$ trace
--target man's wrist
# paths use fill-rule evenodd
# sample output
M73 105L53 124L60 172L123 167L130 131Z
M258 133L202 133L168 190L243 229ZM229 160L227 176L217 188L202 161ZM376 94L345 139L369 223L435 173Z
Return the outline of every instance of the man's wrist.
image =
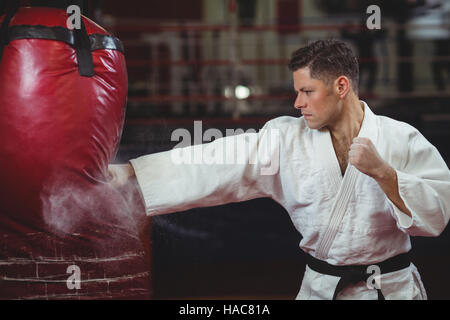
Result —
M127 173L129 177L129 178L134 179L136 179L136 176L135 171L131 163L128 163L127 166Z
M395 179L396 174L395 170L388 164L385 161L384 164L381 166L376 170L375 171L373 177L377 182L382 183L388 181L389 181L394 177Z

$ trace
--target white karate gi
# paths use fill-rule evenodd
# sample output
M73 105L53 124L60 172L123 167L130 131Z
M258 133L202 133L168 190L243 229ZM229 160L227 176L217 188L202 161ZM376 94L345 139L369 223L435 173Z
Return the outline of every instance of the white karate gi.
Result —
M308 254L334 265L375 264L411 249L410 236L438 236L448 224L450 209L450 172L436 148L432 145L412 126L386 117L375 115L364 102L364 117L359 136L370 138L382 158L397 171L400 196L412 214L412 218L401 212L387 197L374 179L360 172L350 163L343 178L328 129L311 130L303 118L285 116L270 120L259 133L249 133L218 139L210 143L144 156L130 161L134 168L146 207L147 215L156 215L187 210L191 208L217 205L263 197L270 197L282 205L288 212L296 228L303 236L299 246ZM412 263L409 268L381 275L381 289L386 299L426 299L426 293L416 268ZM319 274L307 267L297 299L331 299L339 277ZM238 152L238 157L244 157L246 161L235 164L178 164L181 152L186 155L192 152L197 156L203 153L211 157L231 149L236 141L250 145L249 152ZM363 282L347 287L338 295L337 299L377 299L377 291L369 289Z

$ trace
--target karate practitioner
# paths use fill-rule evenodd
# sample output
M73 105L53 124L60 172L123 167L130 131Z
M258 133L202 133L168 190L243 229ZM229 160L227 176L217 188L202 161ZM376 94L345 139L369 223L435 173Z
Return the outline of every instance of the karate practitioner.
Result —
M111 183L118 188L131 184L141 192L148 216L187 210L196 207L211 206L269 196L282 205L288 212L296 228L303 236L299 246L308 256L306 269L297 299L426 299L427 295L417 269L409 260L408 253L411 248L410 236L439 236L448 223L450 211L450 172L437 149L426 140L418 130L405 123L374 114L366 103L358 99L358 63L352 51L342 42L334 40L319 40L293 52L289 67L293 73L294 86L297 96L294 107L302 113L303 117L282 116L268 121L260 132L222 138L209 143L152 154L131 160L130 164L110 166ZM235 161L218 161L223 155L227 160L230 154L239 158ZM244 144L246 152L240 149Z

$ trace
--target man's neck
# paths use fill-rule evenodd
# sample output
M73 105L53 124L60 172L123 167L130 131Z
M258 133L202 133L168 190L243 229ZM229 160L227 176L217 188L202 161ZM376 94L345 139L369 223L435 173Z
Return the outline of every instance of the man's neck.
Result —
M354 137L355 137L359 134L364 116L364 105L356 96L348 101L344 101L344 103L340 115L336 120L334 124L328 126L328 128L334 141L340 144L351 144Z

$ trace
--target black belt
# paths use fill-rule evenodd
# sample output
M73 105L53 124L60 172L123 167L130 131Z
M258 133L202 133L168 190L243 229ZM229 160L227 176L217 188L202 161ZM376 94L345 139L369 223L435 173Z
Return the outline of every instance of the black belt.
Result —
M324 261L315 258L308 254L307 255L307 263L310 269L322 274L340 277L340 279L337 285L332 299L335 300L339 292L343 290L347 285L362 282L366 282L371 275L367 273L369 265L358 265L338 266L332 265ZM405 253L393 257L379 263L371 264L379 267L381 274L383 274L401 270L408 267L411 262L409 253ZM378 296L378 300L385 300L381 290L377 288Z

